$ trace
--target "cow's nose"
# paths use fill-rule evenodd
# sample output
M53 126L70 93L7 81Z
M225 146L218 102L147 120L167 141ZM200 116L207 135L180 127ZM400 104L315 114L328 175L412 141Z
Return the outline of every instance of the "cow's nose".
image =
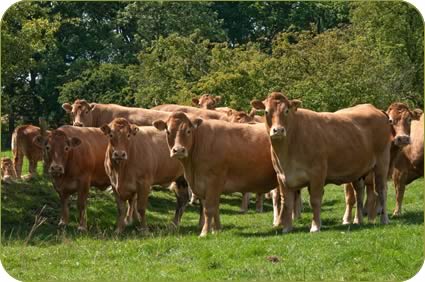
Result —
M83 127L83 124L80 122L74 122L73 125L79 127Z
M278 137L285 136L286 134L285 128L283 127L272 127L270 131L270 136L273 137Z
M410 136L406 135L400 135L396 137L394 143L396 144L394 145L400 146L404 146L410 144Z
M185 147L180 146L177 146L173 147L171 151L172 151L172 156L182 156L186 155L187 151Z
M50 172L53 173L62 174L64 173L64 169L62 165L54 164L52 164L49 169Z
M126 151L120 150L115 150L114 152L113 150L112 158L118 160L125 160L127 159L127 155Z

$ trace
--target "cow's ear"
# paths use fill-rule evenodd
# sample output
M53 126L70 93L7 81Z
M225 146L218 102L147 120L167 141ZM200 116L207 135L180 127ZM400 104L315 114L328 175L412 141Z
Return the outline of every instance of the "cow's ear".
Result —
M97 103L90 103L89 106L90 110L93 110L95 108L96 104Z
M69 138L69 145L72 147L76 147L80 145L81 144L81 140L80 139L76 137L71 137L73 138Z
M252 100L251 103L250 103L253 108L259 110L264 110L265 108L265 106L263 102L258 100Z
M420 109L414 109L412 112L412 119L417 120L419 120L421 116L423 113L424 112Z
M39 135L38 135L34 137L32 141L33 141L33 142L37 147L42 148L45 146L45 140L43 136Z
M192 103L194 106L198 106L199 102L199 99L197 98L192 98Z
M221 96L215 96L215 98L214 99L216 104L220 103L221 101Z
M227 111L227 116L230 116L228 117L232 116L233 112L234 111L230 109L230 110Z
M132 135L136 135L139 130L139 127L135 125L132 125L131 128L131 133Z
M256 113L256 109L254 108L252 108L249 114L248 113L249 117L254 118L254 117Z
M290 100L290 108L294 110L295 111L297 111L298 108L301 107L302 103L300 100L296 99L292 100Z
M167 127L166 123L164 121L160 120L157 120L153 122L152 125L156 128L161 131L165 130Z
M197 128L202 124L203 120L198 118L196 118L193 122L193 127L196 128Z
M102 132L106 135L109 135L111 131L111 129L108 124L105 124L100 127L100 128Z
M63 105L62 103L62 108L68 113L70 113L72 110L72 105L71 105L68 103L64 103Z

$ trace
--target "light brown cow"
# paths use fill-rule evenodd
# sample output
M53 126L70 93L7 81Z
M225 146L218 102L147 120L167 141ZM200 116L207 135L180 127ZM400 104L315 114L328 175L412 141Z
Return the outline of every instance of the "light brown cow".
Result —
M108 137L109 141L105 157L105 168L112 185L118 195L118 202L120 209L117 230L118 232L122 231L125 226L125 201L129 201L137 195L137 206L141 219L140 219L142 230L147 228L145 215L147 207L149 193L152 185L164 185L183 177L183 168L177 160L171 158L168 149L166 139L165 132L160 132L151 126L138 127L130 123L125 118L118 118L113 120L110 124L105 124L101 128L104 134ZM177 196L181 195L184 197L177 197L177 205L173 223L176 227L179 224L183 211L189 200L187 191L180 191L179 187L175 185L175 191ZM188 189L187 185L183 188Z
M164 112L140 108L126 107L114 104L105 104L89 103L85 100L81 100L77 99L71 106L69 103L63 103L62 108L71 115L74 126L97 127L110 123L113 119L118 117L125 118L131 122L140 126L145 125L152 126L152 122L159 119L168 117L168 113Z
M160 105L152 108L152 110L162 111L167 112L173 112L178 111L192 115L204 119L213 119L227 121L229 120L227 114L224 112L213 110L196 108L196 107L178 105L170 104L163 104L165 105ZM166 120L163 118L157 118L159 119Z
M273 162L278 178L280 191L284 199L280 219L283 225L283 232L288 232L292 230L292 213L295 195L295 191L308 185L310 194L310 202L313 212L313 219L310 232L316 232L320 230L321 223L320 215L324 184L329 183L339 184L352 182L357 184L359 179L372 171L375 173L375 180L380 202L383 208L381 216L381 223L388 224L388 216L386 210L386 179L390 157L391 135L391 127L385 114L371 105L360 105L338 111L334 113L319 113L305 109L299 109L301 102L297 100L290 100L281 93L273 92L263 101L255 100L251 102L253 108L265 110L266 120L265 125L270 138ZM376 217L376 213L369 216L372 221Z
M28 180L36 176L37 172L37 163L42 160L42 150L38 147L32 142L34 137L40 134L40 128L32 125L23 125L17 127L14 131L12 135L12 140L11 144L12 150L14 157L14 168L16 172L17 179L21 179L22 168L24 159L24 156L28 158L29 162L29 174L23 177Z
M226 107L215 107L220 103L221 99L221 96L216 96L208 94L204 94L197 98L193 98L192 101L193 106L198 107L202 109L216 110L218 111L227 113L228 111L233 109Z
M10 158L4 157L2 158L1 159L1 181L5 183L10 183L17 179L16 171L15 171L12 160Z
M52 131L46 136L37 135L34 139L34 143L41 149L45 150L45 159L49 173L52 177L53 186L59 195L61 203L61 218L58 226L67 225L69 221L69 213L68 200L70 195L78 193L78 198L77 203L79 215L79 223L78 230L83 231L87 230L86 206L89 188L94 186L103 190L109 186L110 182L104 167L105 152L108 144L108 140L99 128L83 128L72 126L63 126Z
M189 119L183 112L173 112L167 120L159 120L153 123L158 130L165 130L167 134L167 140L171 157L177 159L183 164L185 177L193 191L203 200L204 214L205 219L200 236L206 236L212 226L212 220L214 217L214 231L221 228L219 216L219 198L222 193L247 192L256 192L265 193L276 187L277 183L276 175L273 168L269 151L270 145L269 139L261 124L236 124L215 120Z
M411 134L411 122L417 124L417 120L422 116L422 110L416 109L411 112L407 105L402 103L392 103L388 108L386 112L387 115L392 127L393 141L390 152L390 167L389 171L391 171L395 161L400 153L403 147L411 143L410 132ZM346 210L343 219L343 224L349 224L351 220L352 207L357 203L356 197L363 198L363 188L359 191L354 191L354 186L350 183L345 185L346 203ZM371 209L376 209L376 199L374 189L374 178L372 173L364 178L364 185L366 186L367 196L367 213L371 212ZM362 202L361 201L357 208L354 223L359 224L362 222L357 213L361 211L364 215L366 212L363 208ZM397 190L396 188L396 194L398 195ZM402 168L405 165L401 165Z

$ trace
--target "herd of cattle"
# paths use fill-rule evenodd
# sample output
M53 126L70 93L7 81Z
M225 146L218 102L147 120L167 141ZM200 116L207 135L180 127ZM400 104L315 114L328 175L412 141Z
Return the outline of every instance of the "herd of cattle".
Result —
M139 221L142 229L148 228L145 216L151 185L169 185L176 195L176 208L173 223L177 227L190 198L199 198L201 207L200 218L201 236L220 229L219 203L221 193L244 192L241 210L246 211L250 191L257 194L257 210L261 212L263 195L272 191L274 212L273 225L282 227L284 232L292 231L292 221L300 215L302 203L300 189L308 187L313 217L310 232L320 231L320 214L324 186L329 183L345 184L346 209L342 224L352 223L352 207L356 205L354 223L361 224L364 212L372 223L379 212L382 224L388 224L387 205L387 178L393 178L396 192L396 207L393 215L399 215L406 185L424 174L424 115L420 109L411 110L404 103L392 103L385 112L369 104L359 105L332 113L316 112L302 108L300 100L289 100L283 93L273 92L263 101L251 101L252 111L247 113L227 108L217 108L220 97L206 94L192 100L195 107L166 104L149 109L125 107L119 105L90 103L84 100L77 100L72 104L66 103L61 106L71 116L73 126L65 125L53 130L27 125L17 127L12 136L12 148L14 159L2 158L2 180L6 183L21 178L22 166L24 155L29 159L29 178L36 175L37 162L41 160L61 200L61 216L59 225L67 225L69 220L68 199L71 194L78 193L79 230L87 230L86 205L89 190L92 186L102 189L112 186L118 210L116 231L120 232L133 220ZM364 191L368 192L364 209ZM255 115L260 110L264 111L264 116Z

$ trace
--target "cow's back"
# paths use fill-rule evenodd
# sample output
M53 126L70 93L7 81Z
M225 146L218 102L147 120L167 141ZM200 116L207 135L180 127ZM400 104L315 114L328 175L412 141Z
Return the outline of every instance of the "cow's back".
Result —
M77 178L81 175L90 175L91 181L91 185L101 188L109 187L109 179L105 172L104 163L106 150L108 143L108 139L99 128L89 127L82 127L68 126L59 127L59 130L64 131L68 138L75 137L79 138L81 140L81 144L74 148L73 147L72 158L68 160L66 171L65 173L70 177L75 177Z
M38 147L33 144L33 138L40 134L40 128L32 125L21 125L16 128L13 133L12 138L12 151L19 150L23 152L27 156L31 156L35 159L40 160L42 159L42 150Z
M196 108L196 107L178 105L170 104L163 104L165 105L160 105L152 108L152 110L162 111L167 112L173 112L177 111L185 113L202 118L207 119L215 119L219 120L228 121L227 113L218 111L205 109Z

